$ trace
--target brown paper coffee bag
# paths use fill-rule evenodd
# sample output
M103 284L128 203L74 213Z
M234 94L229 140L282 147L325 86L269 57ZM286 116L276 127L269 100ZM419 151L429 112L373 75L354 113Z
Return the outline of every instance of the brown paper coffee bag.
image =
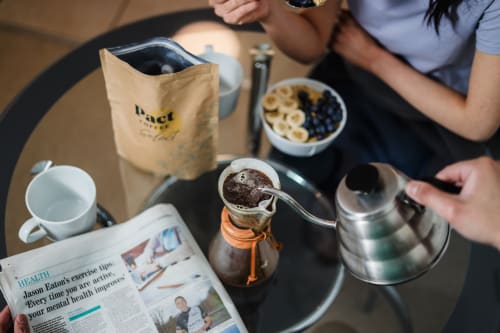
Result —
M218 126L218 108L219 82L217 65L207 63L186 51L176 43L166 38L155 38L144 42L100 50L100 56L108 98L110 103L114 136L118 154L138 168L158 174L175 176L181 179L193 179L207 171L215 169Z

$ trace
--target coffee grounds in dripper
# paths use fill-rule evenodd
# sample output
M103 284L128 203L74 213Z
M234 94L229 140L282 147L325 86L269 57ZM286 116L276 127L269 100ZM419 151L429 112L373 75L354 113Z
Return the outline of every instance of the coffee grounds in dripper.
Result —
M223 196L229 203L246 208L253 208L258 206L260 201L268 200L272 197L258 190L258 188L265 187L273 187L272 181L263 173L257 170L247 168L235 173L229 174L224 181L223 186Z

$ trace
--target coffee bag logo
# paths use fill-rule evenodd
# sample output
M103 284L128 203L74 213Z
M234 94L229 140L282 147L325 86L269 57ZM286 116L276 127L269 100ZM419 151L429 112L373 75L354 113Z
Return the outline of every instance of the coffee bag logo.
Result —
M150 135L154 135L156 137L160 136L166 138L173 136L179 132L180 128L180 120L176 113L171 109L163 109L152 111L146 112L144 109L137 105L135 105L135 113L138 118L140 123L144 128L141 133L149 132Z

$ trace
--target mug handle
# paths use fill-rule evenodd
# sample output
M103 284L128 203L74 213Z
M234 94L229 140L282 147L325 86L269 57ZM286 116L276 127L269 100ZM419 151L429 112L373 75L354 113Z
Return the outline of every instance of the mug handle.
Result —
M31 218L25 222L21 227L19 231L18 235L21 240L26 243L31 243L36 241L46 236L47 234L45 230L41 228L39 223L35 218ZM34 232L33 231L36 227L40 228Z

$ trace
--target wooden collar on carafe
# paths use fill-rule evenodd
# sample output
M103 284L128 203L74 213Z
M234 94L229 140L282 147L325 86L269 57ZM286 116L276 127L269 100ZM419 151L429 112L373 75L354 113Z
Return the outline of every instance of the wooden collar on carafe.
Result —
M269 239L272 247L278 250L281 250L281 244L275 241L271 233L270 223L269 222L261 233L257 234L251 229L247 228L239 228L232 223L230 219L228 210L225 206L221 213L221 228L220 226L221 233L226 242L232 246L239 249L251 249L250 273L247 279L247 285L254 283L258 279L256 275L256 249L258 242Z

